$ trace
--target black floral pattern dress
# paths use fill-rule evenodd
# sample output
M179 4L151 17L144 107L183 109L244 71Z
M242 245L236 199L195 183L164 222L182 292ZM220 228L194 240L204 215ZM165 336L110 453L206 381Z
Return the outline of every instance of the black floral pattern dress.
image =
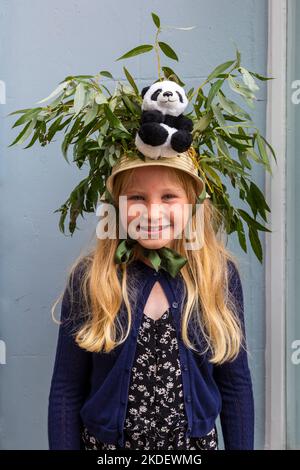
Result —
M141 324L137 340L137 345L130 383L127 409L124 427L125 439L124 447L128 449L156 450L183 449L198 450L218 450L217 430L215 426L207 435L199 438L190 437L185 438L186 429L188 425L184 408L183 391L176 333L175 327L171 321L169 308L158 320L154 320L143 313ZM110 444L101 442L90 433L85 426L82 432L83 445L85 450L101 450L120 449L119 444Z

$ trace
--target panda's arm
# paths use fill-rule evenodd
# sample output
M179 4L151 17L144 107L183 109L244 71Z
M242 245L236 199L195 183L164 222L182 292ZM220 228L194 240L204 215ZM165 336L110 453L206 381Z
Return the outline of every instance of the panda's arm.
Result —
M176 118L174 123L174 127L179 130L185 130L189 132L192 132L193 128L193 121L182 114Z
M143 124L153 122L162 123L164 119L163 113L157 110L152 110L154 111L143 111L142 113L141 120L141 124Z

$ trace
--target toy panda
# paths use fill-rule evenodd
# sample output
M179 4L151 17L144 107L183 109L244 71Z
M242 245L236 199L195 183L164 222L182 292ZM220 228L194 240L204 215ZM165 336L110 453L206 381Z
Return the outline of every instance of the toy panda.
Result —
M162 157L171 157L188 150L192 142L192 137L191 132L193 128L193 121L182 114L188 105L188 101L184 89L175 82L168 80L163 80L143 88L141 95L143 99L142 108L141 125L136 135L135 144L138 149L144 156L155 159Z

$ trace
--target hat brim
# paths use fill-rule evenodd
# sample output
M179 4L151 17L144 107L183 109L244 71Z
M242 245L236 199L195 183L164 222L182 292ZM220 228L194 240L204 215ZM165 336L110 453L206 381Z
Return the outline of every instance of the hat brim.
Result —
M193 178L197 185L197 195L201 194L205 186L204 181L198 175L193 162L191 158L185 153L180 153L173 157L167 157L160 158L155 160L151 158L145 157L145 160L143 160L139 157L136 158L124 156L120 158L120 159L113 168L112 173L106 180L106 187L108 191L112 194L114 180L115 176L121 172L126 170L131 169L142 167L161 166L167 167L176 168L185 172L189 174ZM101 200L105 200L105 191L100 199Z

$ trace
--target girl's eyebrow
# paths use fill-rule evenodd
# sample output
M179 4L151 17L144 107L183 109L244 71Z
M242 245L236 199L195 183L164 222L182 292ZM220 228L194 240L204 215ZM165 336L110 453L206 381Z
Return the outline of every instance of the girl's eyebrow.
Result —
M174 192L179 191L182 189L180 188L164 188L160 191L163 192ZM142 189L134 188L136 189L132 189L125 192L132 193L138 192L141 193L146 194L144 190Z

